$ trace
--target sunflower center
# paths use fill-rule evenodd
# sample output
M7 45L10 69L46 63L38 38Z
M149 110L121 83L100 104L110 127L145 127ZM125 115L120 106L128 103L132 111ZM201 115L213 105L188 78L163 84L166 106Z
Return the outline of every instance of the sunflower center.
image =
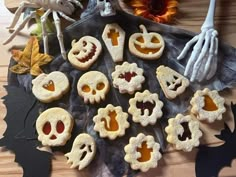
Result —
M151 14L156 15L161 15L165 12L166 4L166 0L150 0L148 3L148 8Z

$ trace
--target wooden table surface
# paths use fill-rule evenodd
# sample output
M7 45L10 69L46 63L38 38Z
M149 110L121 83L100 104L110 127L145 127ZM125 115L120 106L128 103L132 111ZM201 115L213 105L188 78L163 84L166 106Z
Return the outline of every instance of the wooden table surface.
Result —
M152 177L152 176L175 177L173 176L182 177L195 177L195 155L197 151L196 149L190 153L179 152L170 147L165 153L158 167L144 174L139 174L142 176ZM7 85L7 80L6 78L8 69L7 68L11 54L10 55L9 50L13 45L18 45L25 44L28 38L28 31L26 27L13 41L13 42L5 46L2 45L3 41L9 36L9 32L5 29L9 24L13 15L6 9L5 4L11 9L18 6L20 0L5 0L7 1L0 0L0 52L1 56L0 63L0 97L4 96L6 93L2 85ZM219 33L219 40L236 47L236 0L217 0L217 3L215 19L215 26ZM179 0L179 13L176 20L176 24L174 26L195 32L199 32L207 11L209 0L200 0L196 1L184 0ZM205 132L201 142L212 146L216 146L222 143L214 137L215 134L219 134L220 130L223 129L223 125L224 121L228 123L232 130L233 128L232 116L229 110L224 116L224 120L210 125L205 124L201 124L201 129ZM14 161L14 154L1 147L0 149L0 177L17 177L22 176L22 169ZM84 173L70 168L66 163L66 158L61 154L55 154L52 167L53 168L52 177L58 177L66 175L70 177L79 176L84 176ZM222 177L232 177L236 175L236 161L233 161L231 168L225 168L221 170L220 175ZM1 99L0 104L0 139L6 128L6 125L3 119L6 113L5 108ZM226 98L228 106L231 101L235 102L236 90L224 91L220 93Z

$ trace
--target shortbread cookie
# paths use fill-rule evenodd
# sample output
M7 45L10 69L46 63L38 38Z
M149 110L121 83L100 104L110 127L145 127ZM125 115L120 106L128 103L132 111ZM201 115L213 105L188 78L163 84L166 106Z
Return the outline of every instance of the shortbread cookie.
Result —
M140 133L136 136L138 137L131 137L128 145L126 145L124 149L126 154L124 158L126 162L130 163L132 169L137 170L142 170L140 171L144 172L148 171L150 168L154 168L157 167L158 161L162 156L160 152L159 151L160 147L159 143L156 143L153 136L147 135L149 136L147 136L142 133Z
M66 144L67 140L69 140L71 136L71 132L73 127L73 123L74 123L72 116L65 110L61 108L55 107L56 108L52 108L48 109L42 113L41 113L36 122L36 129L38 133L38 140L42 142L42 145L47 146L62 146Z
M135 33L129 37L129 49L132 54L142 59L149 60L154 60L160 58L163 52L165 47L165 43L161 35L157 33L154 32L148 33L146 28L144 25L140 25L140 31L141 29L142 33Z
M43 73L36 77L32 82L33 85L32 90L33 93L37 99L44 103L49 103L55 100L57 100L61 98L64 94L68 92L69 88L69 81L66 75L61 72L57 71L54 71L49 74L45 74Z
M98 109L98 114L93 118L94 124L95 122L94 129L95 131L99 132L100 137L105 138L103 137L108 137L109 139L113 140L124 135L125 133L125 131L130 125L127 119L128 119L128 114L122 111L122 109L120 106L114 107L113 105L109 104L104 108L102 108Z
M220 96L216 90L214 90L212 91L207 88L203 89L205 90L199 90L195 93L193 98L191 99L190 103L192 106L191 112L195 114L199 120L206 120L211 123L215 121L216 120L220 120L222 119L222 115L226 110L225 105L224 107L225 100L224 98Z
M188 152L192 150L192 148L197 146L200 144L199 140L202 135L202 133L199 128L199 122L196 120L193 119L195 118L191 115L187 115L185 116L181 114L179 114L174 118L170 118L168 121L168 125L165 129L165 130L167 134L167 141L172 144L175 145L176 149L179 150L187 151Z
M78 94L83 98L85 103L92 103L90 104L98 103L103 100L105 99L105 97L109 90L110 86L109 87L109 82L106 76L102 73L98 71L89 71L81 76L78 82L77 86Z
M158 119L162 116L163 113L162 112L163 102L159 100L159 98L158 94L154 93L151 93L147 90L143 91L145 92L137 92L135 95L135 97L129 100L130 107L129 107L128 111L132 116L133 121L137 123L139 123L143 126L147 126L149 124L154 125Z
M115 70L112 74L113 84L115 88L118 88L120 93L126 93L133 94L135 91L140 90L141 90L142 86L142 84L145 80L145 78L143 75L143 69L139 68L138 67L136 63L133 63L131 64L127 62L125 62L121 65L117 65L115 68Z
M80 70L87 70L98 58L102 50L102 47L100 42L95 38L91 36L83 36L77 43L74 39L72 42L72 48L69 52L68 55L68 59L71 64L76 68Z
M177 97L178 95L182 94L189 85L189 80L177 72L170 68L162 65L158 67L156 71L156 75L162 89L165 95L168 99L173 99Z
M110 54L111 55L114 62L119 62L123 61L124 42L125 40L125 32L118 24L114 23L110 24L107 24L103 32L102 37L105 44Z
M77 168L80 170L81 170L88 166L94 158L94 157L96 153L96 143L93 137L88 134L84 133L77 135L73 143L73 145L71 150L72 151L64 155L68 158L67 164L72 163L71 168Z

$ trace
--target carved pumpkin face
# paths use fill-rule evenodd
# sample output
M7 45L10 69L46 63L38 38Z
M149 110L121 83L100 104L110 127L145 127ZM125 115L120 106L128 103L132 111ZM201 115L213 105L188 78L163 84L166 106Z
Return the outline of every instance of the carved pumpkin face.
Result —
M129 49L131 53L140 58L150 60L154 60L160 58L163 52L165 45L164 41L161 35L157 33L151 32L153 33L148 33L144 25L140 25L140 29L141 29L143 33L135 33L132 35L131 36L129 40Z
M96 38L89 36L84 36L77 42L76 43L74 39L72 42L72 49L69 51L68 56L69 62L76 68L80 70L86 70L97 60L99 55L100 55L102 49L101 44Z

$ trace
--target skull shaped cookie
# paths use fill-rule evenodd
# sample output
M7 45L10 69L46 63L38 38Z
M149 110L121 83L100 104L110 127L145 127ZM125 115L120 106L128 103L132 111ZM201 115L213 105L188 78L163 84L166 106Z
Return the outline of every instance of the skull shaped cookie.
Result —
M67 140L69 140L71 136L71 132L73 127L73 119L71 115L65 110L61 108L55 107L57 108L52 108L48 109L42 113L41 113L36 122L36 129L38 133L38 140L41 141L44 146L62 146L66 144Z
M199 140L202 135L202 133L199 128L199 122L196 120L193 119L195 118L191 115L183 116L185 115L179 114L174 118L170 118L168 121L168 125L165 129L165 130L167 134L167 141L170 143L175 145L177 150L181 150L186 151L188 152L192 150L192 148L198 146L200 142L199 141Z
M89 103L94 104L95 102L98 103L102 100L106 99L105 98L105 96L108 92L110 87L109 84L107 77L102 73L97 71L91 71L82 75L79 80L77 86L78 94L83 98L85 103Z
M132 169L137 170L142 170L140 171L145 172L147 171L151 168L153 168L157 167L158 161L162 156L160 152L159 153L160 145L157 143L156 143L153 137L149 135L147 136L142 133L140 133L136 136L138 137L131 137L128 145L126 145L124 149L126 154L124 158L126 162L130 163Z
M115 88L118 88L120 93L126 93L133 94L136 90L140 90L142 88L142 84L145 80L145 78L143 75L143 69L139 68L138 67L136 63L133 63L131 64L127 62L125 62L121 65L117 65L115 68L115 70L112 74L113 84Z
M125 129L129 127L129 122L127 121L128 117L128 114L122 111L122 109L120 106L114 107L114 106L110 104L105 107L107 108L101 108L98 110L98 114L93 118L94 124L95 122L94 129L95 131L99 132L101 138L107 137L112 140L116 139L115 138L123 136L125 133Z
M68 55L68 59L71 64L76 68L80 70L87 70L98 58L102 50L102 47L100 42L95 38L91 36L83 36L77 43L74 39L72 42L72 48L69 52Z
M212 122L213 122L216 120L220 120L222 119L222 115L226 110L224 104L225 101L223 97L220 96L216 90L214 90L212 91L207 88L203 89L205 90L198 90L194 95L190 102L192 106L191 112L195 114L199 120L206 120L211 123Z
M163 113L162 112L163 103L159 100L158 94L154 93L151 93L147 90L143 91L145 92L137 92L135 95L135 97L129 100L130 107L129 107L128 111L132 116L133 121L139 123L143 126L147 126L149 124L153 125L156 123L157 119L161 117Z
M90 164L94 157L96 153L96 144L93 138L93 137L88 134L84 133L78 135L75 139L71 150L72 151L64 155L68 158L67 164L68 163L72 163L71 169L72 168L77 168L77 166L79 170L81 170L88 166Z
M55 100L57 100L61 98L69 89L69 81L65 74L62 74L64 73L57 71L55 71L47 75L43 73L38 76L32 81L33 87L32 86L32 91L36 98L42 102L47 103L49 103Z

